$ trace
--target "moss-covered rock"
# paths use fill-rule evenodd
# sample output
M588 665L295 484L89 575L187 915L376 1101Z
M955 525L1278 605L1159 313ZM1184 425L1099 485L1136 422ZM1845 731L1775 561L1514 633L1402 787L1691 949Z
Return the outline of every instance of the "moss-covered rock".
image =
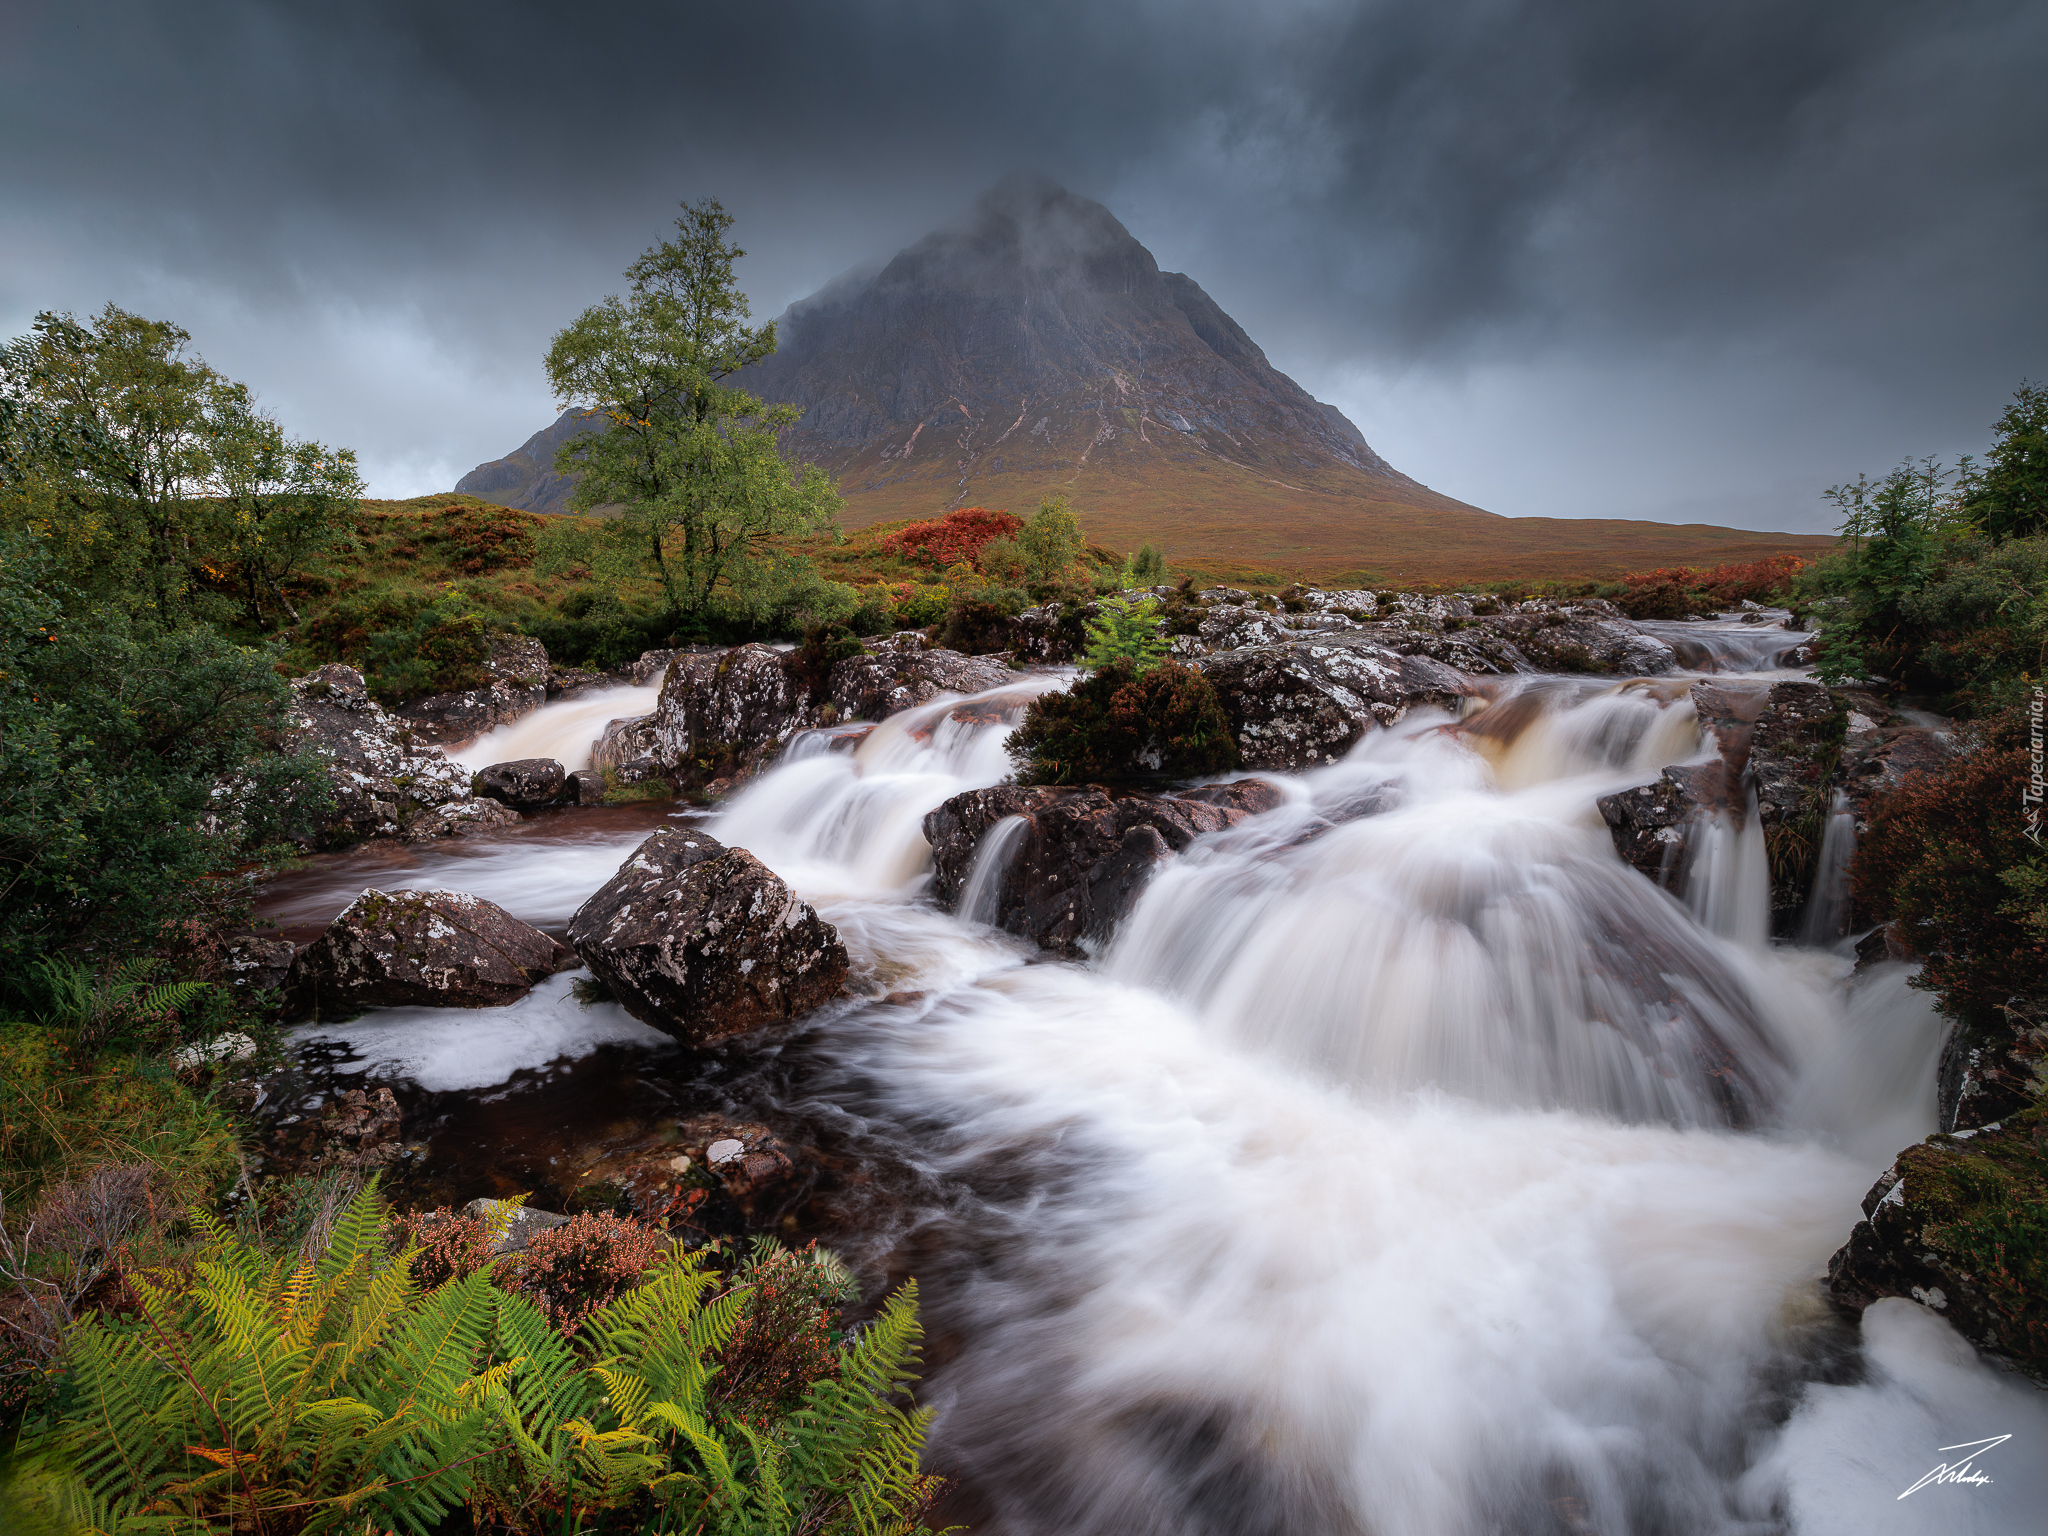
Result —
M1956 1134L1941 1134L1905 1151L1865 1197L1863 1219L1829 1264L1829 1291L1837 1304L1855 1313L1884 1296L1911 1299L1942 1315L1975 1347L2011 1360L2037 1379L2048 1380L2048 1107L2037 1105L2000 1123Z

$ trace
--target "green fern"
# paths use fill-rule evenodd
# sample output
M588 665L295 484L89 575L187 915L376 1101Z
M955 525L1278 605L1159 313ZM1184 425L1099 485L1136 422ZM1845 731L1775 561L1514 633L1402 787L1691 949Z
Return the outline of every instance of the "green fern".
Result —
M496 1294L481 1275L420 1296L409 1278L410 1254L389 1255L381 1237L387 1214L372 1185L351 1201L317 1259L271 1259L198 1211L193 1215L210 1248L188 1281L132 1274L140 1314L131 1320L90 1316L77 1323L69 1345L74 1405L63 1421L26 1446L32 1458L56 1473L50 1503L97 1512L85 1530L133 1535L210 1530L309 1533L374 1524L423 1536L467 1497L493 1421L471 1386L495 1313Z
M788 1416L765 1427L721 1415L709 1405L718 1360L751 1299L745 1284L726 1287L704 1256L672 1251L636 1285L590 1315L568 1340L527 1298L495 1288L487 1270L423 1291L410 1275L413 1250L389 1252L389 1214L371 1182L344 1208L318 1251L271 1256L204 1212L192 1213L205 1248L191 1275L130 1275L140 1308L134 1318L86 1317L68 1344L71 1394L65 1418L24 1441L32 1492L45 1519L84 1536L187 1536L216 1530L263 1536L371 1529L427 1536L460 1506L510 1532L575 1531L618 1510L645 1528L717 1536L908 1536L940 1484L918 1466L928 1415L899 1405L913 1380L919 1330L914 1284L900 1290ZM842 1265L814 1251L805 1258L833 1288L849 1281ZM751 1269L792 1256L758 1244Z

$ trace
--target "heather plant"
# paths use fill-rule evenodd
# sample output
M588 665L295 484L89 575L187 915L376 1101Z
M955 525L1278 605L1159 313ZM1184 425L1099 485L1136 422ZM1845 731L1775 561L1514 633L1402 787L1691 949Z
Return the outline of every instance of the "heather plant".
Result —
M1142 673L1130 659L1111 660L1064 691L1039 695L1007 743L1019 784L1064 784L1166 777L1193 777L1224 771L1238 765L1238 753L1214 686L1199 671L1170 660Z
M882 550L903 556L919 564L939 568L950 567L963 562L975 563L993 541L1011 540L1024 525L1024 519L1004 511L994 511L980 507L958 509L937 519L912 523L889 533L877 542Z
M503 1281L504 1288L527 1296L565 1336L574 1333L583 1320L633 1285L667 1250L667 1238L639 1222L609 1214L585 1213L530 1237L526 1252Z
M399 1249L413 1248L412 1279L427 1289L467 1277L486 1267L494 1257L496 1239L490 1223L480 1216L459 1213L444 1205L431 1211L403 1213L394 1218L389 1234Z
M770 1237L757 1237L733 1279L746 1289L748 1300L722 1350L713 1400L744 1423L760 1427L796 1409L811 1383L830 1372L838 1347L834 1324L840 1309L854 1297L852 1277L835 1256L813 1244L794 1252Z

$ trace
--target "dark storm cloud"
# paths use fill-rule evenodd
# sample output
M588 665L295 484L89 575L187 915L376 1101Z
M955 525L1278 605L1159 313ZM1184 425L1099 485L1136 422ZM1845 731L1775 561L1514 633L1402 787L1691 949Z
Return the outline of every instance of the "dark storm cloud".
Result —
M1004 170L1033 166L1108 204L1168 267L1191 272L1306 384L1352 408L1388 455L1441 487L1507 511L1618 511L1655 463L1699 458L1706 481L1643 512L1788 524L1781 496L1889 454L1969 447L2022 373L2044 373L2048 15L2039 5L1890 3L1646 5L1634 0L971 5L897 2L749 6L67 5L0 12L0 318L17 329L37 307L92 309L108 298L185 320L210 356L253 381L302 430L357 443L385 482L423 489L511 446L548 411L537 359L552 331L606 290L686 196L719 195L738 216L749 289L767 311L947 220ZM1543 475L1572 479L1576 501L1522 489Z

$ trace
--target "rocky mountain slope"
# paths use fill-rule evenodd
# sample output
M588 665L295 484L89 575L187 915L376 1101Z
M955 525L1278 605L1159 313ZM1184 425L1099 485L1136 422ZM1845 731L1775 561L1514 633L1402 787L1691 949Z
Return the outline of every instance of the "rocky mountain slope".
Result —
M1026 510L1048 494L1068 494L1095 539L1119 548L1159 541L1177 559L1204 557L1268 564L1285 572L1367 571L1386 576L1477 575L1474 558L1507 574L1564 574L1694 559L1743 559L1825 541L1696 526L1501 518L1439 494L1389 466L1348 419L1273 367L1257 344L1189 276L1165 271L1107 209L1036 175L999 182L959 225L928 235L876 271L849 273L779 318L780 349L735 381L767 399L802 404L806 413L784 440L790 455L821 465L840 482L849 527L974 504ZM581 423L571 411L509 456L478 467L457 488L535 511L564 510L570 483L551 471L554 448Z

